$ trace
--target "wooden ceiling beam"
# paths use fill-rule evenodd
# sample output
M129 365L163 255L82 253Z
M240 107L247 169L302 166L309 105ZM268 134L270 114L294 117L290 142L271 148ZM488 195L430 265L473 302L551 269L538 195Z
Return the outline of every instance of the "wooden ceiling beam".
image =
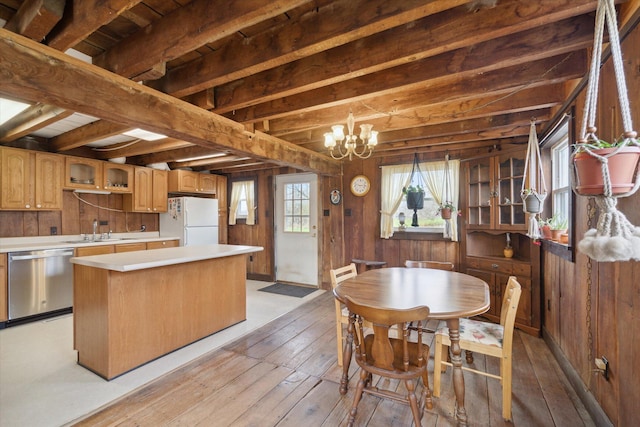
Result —
M171 150L182 149L195 146L193 144L172 138L166 138L156 141L149 141L139 140L134 144L127 142L116 145L110 146L106 149L95 149L96 157L102 160L106 160L110 158L125 157L129 158L149 153L156 153ZM129 163L144 165L157 162L140 163L130 162Z
M38 42L42 41L49 33L54 26L62 19L65 6L65 0L26 0L20 7L12 19L8 21L4 27L6 29L30 38Z
M467 78L457 77L451 81L433 85L425 84L422 88L412 87L408 90L399 90L390 95L385 94L354 102L344 107L344 119L351 110L358 123L368 123L375 124L385 117L391 115L401 107L405 111L426 105L458 100L466 100L484 96L488 93L508 95L518 93L522 89L543 86L582 77L587 69L586 53L581 51L488 72L471 79ZM335 108L325 108L269 121L273 135L283 136L289 133L311 128L326 126L328 128L334 123Z
M588 47L593 44L593 34L594 20L587 16L580 16L534 29L456 50L351 79L346 81L262 103L257 103L266 98L264 94L255 95L250 107L240 108L242 99L251 95L247 94L242 95L243 90L240 86L233 92L232 99L225 100L226 104L215 109L216 112L233 111L233 119L241 122L273 119L285 115L320 107L324 104L333 106L348 103L355 99L361 100L373 94L384 94L379 89L384 86L386 93L394 93L398 90L411 90L412 85L422 87L451 80L451 76L472 78L478 74L570 52ZM486 58L493 58L488 64Z
M68 111L58 107L38 103L29 107L0 126L0 142L11 142L45 127L52 123L72 115L72 111Z
M168 14L161 19L135 33L102 54L94 58L94 64L123 76L130 78L150 70L160 62L170 61L213 41L221 39L248 26L258 23L264 19L284 13L288 10L309 2L311 0L284 0L227 2L222 6L209 0L195 0L190 3Z
M76 45L88 36L103 26L119 16L122 12L138 4L142 0L84 0L80 1L69 0L73 3L73 7L68 7L63 18L60 22L46 38L46 44L52 48L64 51Z
M437 55L452 50L465 48L483 42L511 35L516 32L530 30L543 23L550 23L561 20L595 9L596 2L584 0L563 1L541 4L536 8L518 8L518 1L500 1L496 8L472 14L464 7L455 8L417 21L412 25L397 27L299 60L286 66L270 69L216 88L216 112L226 112L228 108L237 110L255 104L338 83L359 76L372 73ZM340 92L334 92L335 101L341 100ZM461 58L454 58L453 67L457 65Z
M0 78L3 82L0 93L32 101L36 100L125 125L141 128L198 145L236 154L249 156L261 160L312 172L331 175L340 174L340 163L325 156L260 132L247 133L242 125L104 70L76 59L3 29L0 29Z
M50 139L50 144L52 149L58 152L65 151L88 144L92 142L107 138L133 129L133 127L101 120L98 120L93 122L66 132Z
M407 0L400 2L390 2L386 0L340 0L307 14L296 21L257 35L248 40L234 40L219 49L169 72L156 87L175 96L182 97L203 89L243 78L267 69L277 67L291 62L396 26L403 25L425 16L432 15L463 4L467 0Z

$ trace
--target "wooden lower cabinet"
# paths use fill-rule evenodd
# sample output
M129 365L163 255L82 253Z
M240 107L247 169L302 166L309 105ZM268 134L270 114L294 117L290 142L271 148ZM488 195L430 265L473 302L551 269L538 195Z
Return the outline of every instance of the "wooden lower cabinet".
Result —
M94 246L80 247L76 248L75 253L75 257L86 256L98 255L107 254L115 253L115 249L114 245L101 245L99 246Z
M165 240L163 241L147 242L146 249L150 250L153 249L159 249L173 247L178 247L179 245L179 240Z
M137 242L133 243L119 244L115 245L115 253L127 252L145 250L147 249L147 243L143 242Z

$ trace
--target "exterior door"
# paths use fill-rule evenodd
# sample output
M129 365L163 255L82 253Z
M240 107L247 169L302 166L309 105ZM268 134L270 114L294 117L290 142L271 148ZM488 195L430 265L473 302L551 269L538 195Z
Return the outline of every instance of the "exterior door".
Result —
M314 286L318 287L318 260L317 197L317 176L313 174L290 174L277 176L275 182L275 253L276 281L296 283Z

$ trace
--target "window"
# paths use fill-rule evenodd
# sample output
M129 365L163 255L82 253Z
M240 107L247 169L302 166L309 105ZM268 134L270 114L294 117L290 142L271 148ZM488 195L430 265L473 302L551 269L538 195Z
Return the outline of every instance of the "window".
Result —
M552 168L552 215L560 219L569 220L569 207L571 190L570 185L569 156L570 158L568 139L568 134L564 133L560 141L551 148Z
M256 199L255 192L255 179L244 179L233 181L231 184L231 192L229 218L229 224L232 225L236 224L237 220L242 220L248 225L253 225L256 223L255 218Z
M439 208L443 203L448 202L454 206L458 207L459 171L460 164L459 160L451 160L447 162L443 161L427 162L419 163L419 169L412 176L413 164L407 164L382 167L381 199L381 238L388 238L400 229L400 212L404 213L405 221L405 232L439 233L457 242L457 217L454 213L453 219L448 221L443 220L440 216ZM424 191L424 203L423 208L416 211L418 223L417 227L412 226L413 209L407 209L407 200L401 189L410 186L421 186Z
M284 232L297 233L308 233L310 230L310 183L287 183L284 189Z

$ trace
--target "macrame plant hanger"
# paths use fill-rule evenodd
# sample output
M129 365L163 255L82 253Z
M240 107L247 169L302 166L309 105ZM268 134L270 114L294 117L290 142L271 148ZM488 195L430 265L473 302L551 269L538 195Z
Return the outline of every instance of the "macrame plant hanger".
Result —
M451 204L454 202L450 197L452 193L451 190L450 176L449 159L449 155L448 152L445 156L444 179L442 195L441 207L443 207L447 204ZM455 216L455 209L452 209L452 214L450 218L444 219L445 225L443 235L444 238L448 238L451 237L451 222Z
M417 153L414 153L414 159L411 174L409 180L409 186L413 186L413 181L415 173L417 172L418 178L416 186L420 187L420 181L423 181L423 184L426 188L426 184L423 179L421 170L420 170L418 158ZM417 211L418 209L422 209L422 205L419 207L414 207L413 210L412 222L411 226L416 227L420 226L419 225Z
M599 0L597 5L593 54L589 75L583 119L581 129L581 136L572 155L572 161L575 166L576 155L585 153L597 159L600 164L604 187L603 195L588 195L594 197L600 211L597 228L588 230L578 245L578 249L592 259L599 262L627 261L631 259L640 260L640 228L631 224L623 213L616 209L617 197L627 197L635 193L640 185L640 170L636 164L633 187L625 193L613 194L608 160L629 145L639 146L636 133L633 129L624 72L615 9L613 0ZM597 96L605 18L607 25L624 131L623 140L612 153L601 155L595 153L590 145L599 143L595 127ZM576 166L572 167L572 189L576 194L582 195L577 185Z
M547 189L542 168L541 158L535 123L535 119L532 119L530 129L524 173L522 182L521 195L523 202L523 210L529 217L529 223L527 236L534 240L540 239L540 231L536 217L542 210L544 201L547 195ZM541 189L537 187L538 176L540 176L541 184Z

